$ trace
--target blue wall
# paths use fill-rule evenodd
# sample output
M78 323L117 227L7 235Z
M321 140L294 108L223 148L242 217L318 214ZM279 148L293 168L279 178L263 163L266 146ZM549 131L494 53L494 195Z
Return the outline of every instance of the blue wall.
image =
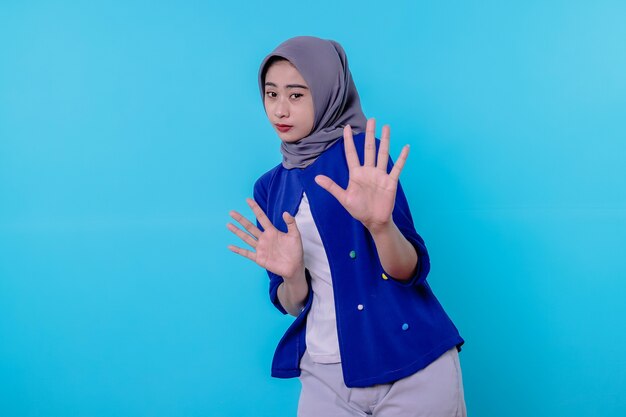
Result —
M202 1L32 2L4 0L0 5L0 401L1 416L294 416L299 388L299 381L271 379L268 370L275 345L290 321L269 305L265 272L225 248L236 240L225 227L231 208L251 214L244 203L257 177L280 161L279 140L264 117L256 78L259 61L283 39L304 33L338 40L345 46L366 114L392 126L392 156L407 142L413 149L401 178L418 228L433 257L429 283L467 341L461 354L468 410L472 416L626 416L626 325L626 163L626 4L620 1L386 2L384 8L359 2L317 1L308 5L230 2L215 6Z

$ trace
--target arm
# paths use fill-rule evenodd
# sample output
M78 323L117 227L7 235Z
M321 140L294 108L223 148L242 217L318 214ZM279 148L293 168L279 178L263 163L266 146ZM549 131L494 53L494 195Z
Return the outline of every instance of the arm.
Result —
M422 238L416 232L407 200L400 181L398 181L391 223L381 230L374 228L369 230L374 240L382 266L386 273L397 282L403 285L421 284L426 278L430 269L430 262L429 255ZM394 164L391 159L389 159L387 171L392 172Z
M410 280L415 274L417 268L418 260L417 252L414 247L402 234L394 222L392 221L382 226L370 231L374 240L381 263L384 270L397 280L404 281Z
M389 126L383 126L380 147L376 152L375 129L375 120L369 119L367 125L364 146L363 166L359 159L349 125L344 130L344 148L349 171L349 182L345 190L339 186L331 179L322 175L316 176L316 182L334 196L351 215L369 230L374 240L382 267L394 279L401 284L410 285L423 281L429 269L429 260L423 241L415 232L407 202L399 182L399 177L409 153L408 145L403 148L396 164L392 164L389 158Z
M277 287L277 296L280 303L285 310L292 316L298 316L304 307L308 296L309 289L304 268L296 276L288 278L284 278L283 282Z
M287 233L283 233L275 227L265 213L267 207L266 200L261 192L258 181L254 191L255 199L247 199L248 204L253 211L257 219L256 226L240 214L233 210L230 214L248 233L231 223L227 224L228 229L250 246L253 250L244 249L234 245L228 245L230 250L251 260L266 270L270 278L270 298L274 305L284 314L298 315L307 298L309 289L305 273L301 238L294 217L285 211L282 216L287 228Z

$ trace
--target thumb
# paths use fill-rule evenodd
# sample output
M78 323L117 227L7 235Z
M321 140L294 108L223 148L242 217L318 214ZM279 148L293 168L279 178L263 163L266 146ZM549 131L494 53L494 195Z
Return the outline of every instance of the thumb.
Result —
M332 195L344 206L345 195L346 191L337 184L330 178L324 175L318 175L314 178L316 183L327 191Z
M290 215L286 210L284 213L283 211L283 220L284 220L288 230L288 233L293 233L294 231L297 235L299 233L296 222L294 217Z

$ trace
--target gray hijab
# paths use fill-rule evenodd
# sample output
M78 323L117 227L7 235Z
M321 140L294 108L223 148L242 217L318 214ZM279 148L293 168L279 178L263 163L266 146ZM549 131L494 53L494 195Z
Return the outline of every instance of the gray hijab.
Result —
M273 57L281 57L287 59L299 71L311 90L315 112L313 129L309 135L293 143L281 142L282 164L286 169L303 168L313 163L320 154L342 137L344 125L349 124L355 133L365 131L366 119L361 108L359 96L350 72L345 52L340 44L335 41L308 36L299 36L287 40L274 49L262 62L259 72L259 84L262 99L264 99L264 78L268 61Z

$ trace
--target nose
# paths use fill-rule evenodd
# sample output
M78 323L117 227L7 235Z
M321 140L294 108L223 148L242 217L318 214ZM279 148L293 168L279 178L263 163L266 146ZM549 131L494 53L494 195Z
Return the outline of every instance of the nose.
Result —
M288 105L283 99L278 99L275 105L274 111L274 115L279 118L281 118L289 116L289 112Z

